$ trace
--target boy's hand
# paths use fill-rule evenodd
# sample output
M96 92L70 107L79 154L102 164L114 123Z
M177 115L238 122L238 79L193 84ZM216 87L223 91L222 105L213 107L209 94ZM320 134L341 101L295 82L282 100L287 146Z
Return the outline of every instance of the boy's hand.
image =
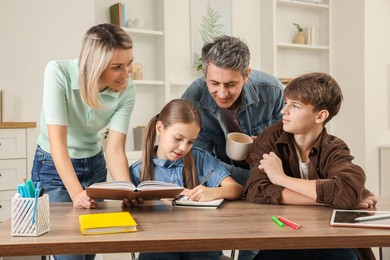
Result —
M262 161L261 159L258 168L261 170L265 172L272 183L278 185L281 181L282 178L286 176L283 170L282 163L280 159L274 152L270 152L269 154L265 154L264 153Z
M369 192L371 193L365 198L361 200L357 207L357 208L362 209L370 208L375 207L375 206L377 203L377 198L373 192Z

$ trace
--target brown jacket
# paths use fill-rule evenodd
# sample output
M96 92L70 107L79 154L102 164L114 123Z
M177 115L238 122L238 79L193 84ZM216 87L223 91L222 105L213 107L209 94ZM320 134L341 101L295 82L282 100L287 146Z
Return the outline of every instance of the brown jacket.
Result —
M309 157L310 161L308 178L311 180L316 180L317 202L325 204L335 208L344 209L351 209L356 208L362 198L368 197L369 191L364 188L366 177L362 168L352 163L353 158L347 145L339 138L329 135L324 128L310 152ZM254 203L271 204L278 204L282 193L283 187L272 184L266 173L257 168L264 153L270 153L272 150L282 161L285 174L292 177L300 178L299 160L295 148L292 134L283 131L282 122L277 122L264 131L255 141L247 158L248 163L252 165L251 175L245 187L244 194L247 200Z

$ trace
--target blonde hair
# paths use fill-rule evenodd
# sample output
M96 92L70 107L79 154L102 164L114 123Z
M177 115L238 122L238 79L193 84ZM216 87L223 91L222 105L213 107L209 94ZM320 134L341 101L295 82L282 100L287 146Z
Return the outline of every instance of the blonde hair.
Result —
M81 51L79 57L79 84L82 100L89 106L93 108L102 108L99 92L99 84L100 76L116 53L117 49L133 49L133 42L129 35L122 29L118 26L111 24L100 24L90 28L86 33L83 40Z
M146 128L143 143L142 168L141 177L141 181L150 180L154 180L154 166L153 162L154 152L154 146L156 138L156 125L157 121L161 122L165 128L177 123L182 123L186 124L195 123L201 128L201 118L199 113L195 106L189 101L182 99L174 99L165 105L160 114L152 118L149 122ZM184 167L183 172L184 186L187 188L193 188L199 184L194 160L191 152L189 152L183 156Z

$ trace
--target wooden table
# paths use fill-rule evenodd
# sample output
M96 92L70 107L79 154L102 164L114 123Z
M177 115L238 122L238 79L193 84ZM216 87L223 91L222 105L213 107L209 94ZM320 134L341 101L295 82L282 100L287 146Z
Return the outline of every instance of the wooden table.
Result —
M243 249L341 248L346 247L381 247L390 246L390 229L383 229L330 227L329 223L333 208L318 206L293 206L261 205L240 201L226 202L218 209L183 209L173 208L169 201L148 201L144 206L128 209L138 223L138 232L132 233L81 236L79 229L78 218L79 214L122 211L119 201L112 201L101 203L101 208L97 210L74 209L70 203L50 203L51 221L51 228L49 232L39 237L11 237L10 220L0 224L0 256L10 256L101 253L177 251L193 251ZM296 230L289 227L279 228L271 219L271 215L280 215L290 219L302 225L302 229ZM381 198L377 210L390 210L390 198Z

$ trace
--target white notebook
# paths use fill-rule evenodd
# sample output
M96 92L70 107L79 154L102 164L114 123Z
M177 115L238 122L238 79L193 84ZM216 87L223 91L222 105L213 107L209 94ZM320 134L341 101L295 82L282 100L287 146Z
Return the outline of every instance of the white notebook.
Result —
M218 199L209 201L205 201L199 202L201 201L195 201L189 200L187 196L180 196L179 198L175 199L172 201L172 205L175 207L181 207L200 208L205 208L216 209L221 205L224 200L225 199Z

